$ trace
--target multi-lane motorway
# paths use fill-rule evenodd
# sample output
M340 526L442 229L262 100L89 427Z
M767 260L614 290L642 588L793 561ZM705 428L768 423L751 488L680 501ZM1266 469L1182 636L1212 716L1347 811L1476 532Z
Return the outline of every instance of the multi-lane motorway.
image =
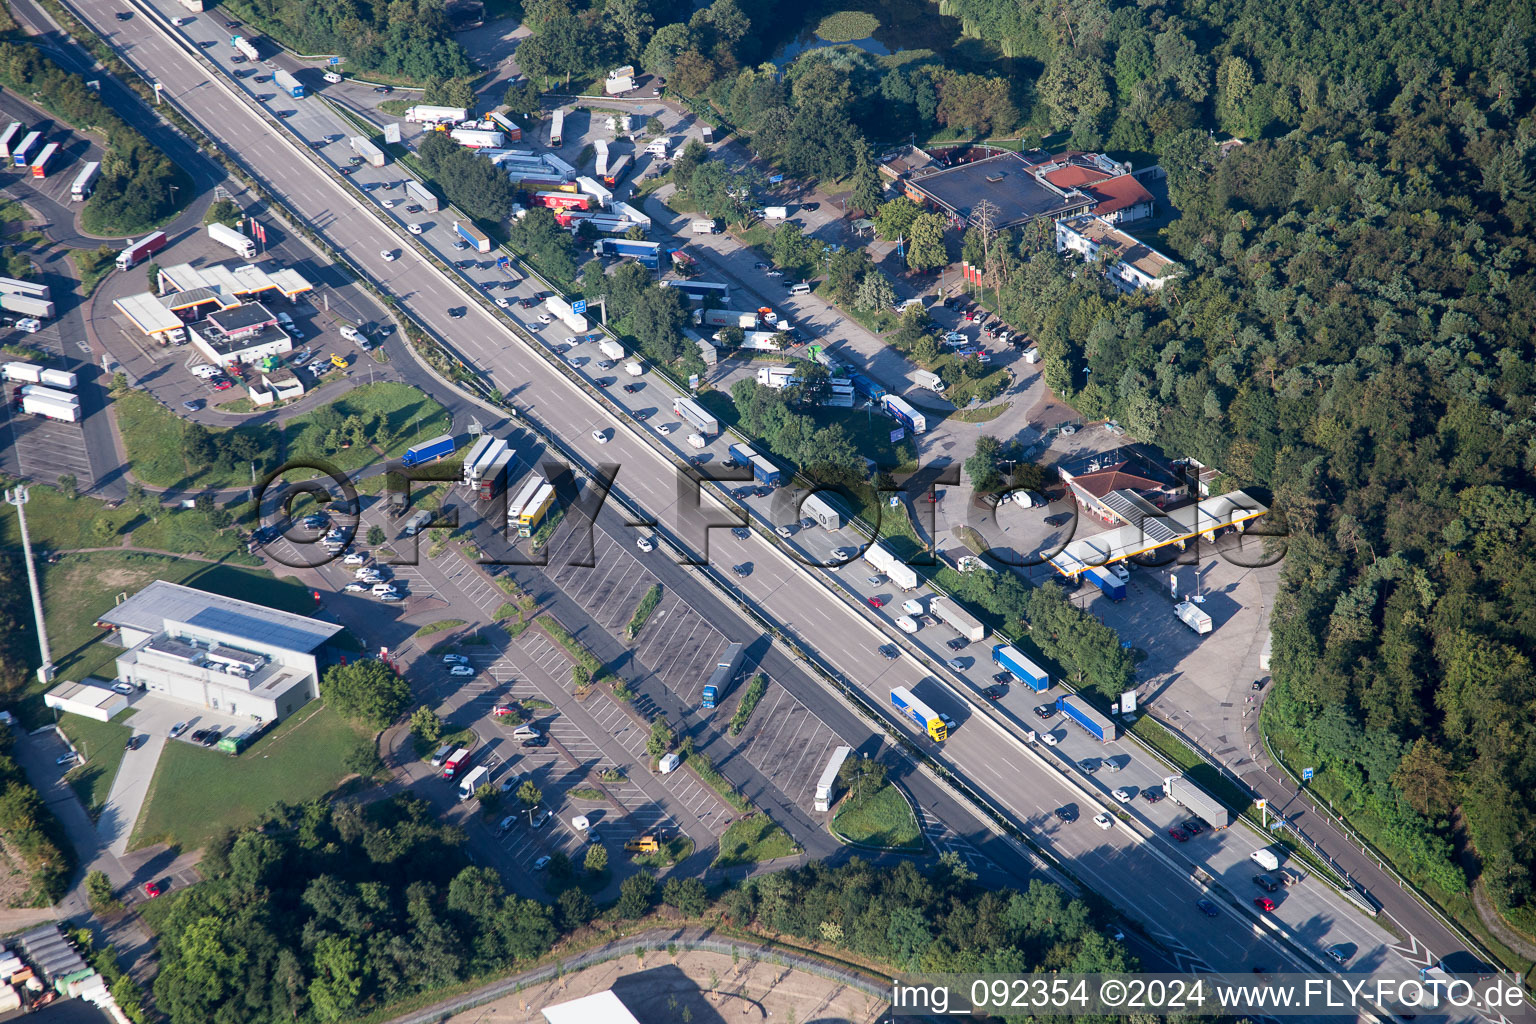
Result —
M757 571L734 584L744 598L818 654L828 669L860 689L870 704L883 709L892 685L939 689L963 716L956 737L928 753L995 803L1002 813L1189 964L1232 969L1309 967L1328 944L1354 946L1350 970L1402 977L1413 973L1428 954L1410 940L1401 944L1314 880L1285 893L1270 921L1260 921L1251 910L1248 854L1262 843L1240 828L1176 847L1159 833L1173 815L1138 809L1134 821L1101 832L1087 820L1107 801L1095 780L1083 780L1075 767L1045 761L1063 754L1026 748L1013 724L943 683L913 657L885 661L875 650L891 638L854 613L837 592L756 532L746 541L718 529L709 534L710 561L721 566L751 560ZM704 547L696 519L680 496L675 464L658 453L659 436L641 439L593 392L578 386L507 329L500 317L471 302L463 319L449 316L450 307L467 305L450 276L365 210L368 200L316 165L285 133L272 112L292 110L287 129L308 144L350 131L320 100L275 98L265 110L228 78L212 73L204 61L228 59L219 44L228 36L217 13L200 14L183 30L192 41L215 45L195 51L142 3L135 18L120 23L109 0L81 0L76 9L127 58L164 85L165 94L233 152L318 231L428 326L444 337L588 465L618 464L614 490L698 550ZM794 695L825 720L849 713L832 693L804 676ZM1220 915L1208 919L1193 905L1206 888L1193 877L1202 873L1219 882ZM597 527L624 545L636 535L616 509L599 514ZM421 240L439 246L444 259L464 258L450 248L446 216L439 214ZM647 374L641 407L670 408L667 387ZM687 586L697 572L669 565L665 547L645 557ZM1114 747L1092 751L1134 764L1147 756L1137 749ZM1150 765L1123 771L1127 783L1142 787L1155 775ZM1055 821L1054 810L1071 803L1084 812L1072 826ZM400 171L362 169L359 182L398 180ZM732 514L706 497L708 519L729 523ZM1085 740L1067 735L1063 751L1075 761ZM536 290L526 282L498 294L529 298ZM1275 940L1271 928L1282 929L1307 956ZM383 251L402 254L386 262Z

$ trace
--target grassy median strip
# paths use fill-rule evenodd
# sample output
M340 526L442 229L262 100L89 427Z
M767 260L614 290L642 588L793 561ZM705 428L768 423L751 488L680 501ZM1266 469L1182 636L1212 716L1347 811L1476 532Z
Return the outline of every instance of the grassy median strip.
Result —
M466 620L455 618L451 618L423 625L415 633L415 637L425 637L443 631L456 628L466 624Z
M636 639L639 633L660 601L662 594L662 586L658 583L649 588L638 604L627 627L627 635L630 640Z
M760 674L755 676L745 690L732 717L729 729L732 736L739 735L746 725L766 691L767 678Z
M757 810L750 802L716 770L708 757L698 752L688 754L687 763L707 785L714 789L733 807L740 813L748 814Z
M587 672L590 678L595 681L603 675L602 665L595 656L558 621L547 615L537 620L540 627L548 636L563 647Z
M696 848L694 840L685 835L677 835L661 842L657 851L653 853L633 854L632 859L634 863L659 869L672 866L692 855Z

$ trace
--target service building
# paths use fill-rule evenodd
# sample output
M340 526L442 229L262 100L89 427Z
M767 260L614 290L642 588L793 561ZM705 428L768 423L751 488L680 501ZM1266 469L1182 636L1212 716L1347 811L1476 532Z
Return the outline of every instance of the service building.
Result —
M116 629L116 641L127 650L117 660L118 679L192 708L204 708L269 722L285 718L318 695L319 651L341 630L341 626L164 581L156 581L101 616L97 626Z

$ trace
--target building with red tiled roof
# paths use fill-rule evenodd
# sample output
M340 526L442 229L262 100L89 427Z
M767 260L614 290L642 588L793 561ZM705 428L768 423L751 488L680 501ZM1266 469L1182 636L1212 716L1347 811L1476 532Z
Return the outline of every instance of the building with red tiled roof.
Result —
M1074 496L1080 508L1107 522L1125 521L1125 508L1136 506L1149 514L1175 503L1188 495L1188 485L1161 463L1131 446L1089 457L1059 467L1060 476Z

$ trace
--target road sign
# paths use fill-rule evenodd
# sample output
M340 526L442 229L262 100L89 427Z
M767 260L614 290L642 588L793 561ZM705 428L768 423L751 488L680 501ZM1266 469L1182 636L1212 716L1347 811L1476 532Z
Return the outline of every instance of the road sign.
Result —
M331 66L339 66L342 62L342 58L333 56L329 58L328 63Z
M689 387L691 391L696 393L699 383L699 375L696 373L691 373L689 379Z
M1284 818L1279 818L1268 827L1271 832L1278 832L1284 829L1286 825Z
M1303 770L1302 776L1304 781L1311 781L1314 777L1315 769L1312 767L1308 767Z
M784 175L782 174L771 175L768 180L770 184L776 184L781 183L784 179Z
M1258 809L1263 810L1267 807L1267 800L1263 798L1259 798L1255 800L1255 805Z
M900 498L894 495L889 498L889 506L893 508L900 506Z
M584 314L588 307L587 299L575 300L572 304L572 310L573 314Z

